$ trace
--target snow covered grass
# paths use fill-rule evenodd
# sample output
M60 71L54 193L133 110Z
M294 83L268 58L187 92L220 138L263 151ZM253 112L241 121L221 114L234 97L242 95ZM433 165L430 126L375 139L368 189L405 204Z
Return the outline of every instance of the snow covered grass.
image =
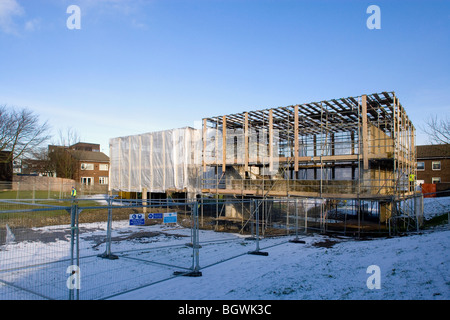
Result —
M287 242L263 249L280 242L280 238L263 240L260 244L262 251L268 252L269 256L243 255L231 260L202 269L203 276L197 278L179 277L139 290L118 296L117 299L218 299L222 300L261 299L293 299L297 300L324 299L328 300L341 299L450 299L450 263L449 256L450 230L441 230L411 236L365 241L357 241L349 239L331 239L337 242L330 248L319 245L330 238L326 236L316 235L303 237L307 244L299 244ZM366 284L368 277L367 268L371 265L379 265L381 272L381 289L369 289Z
M174 276L173 272L189 269L192 265L193 249L185 245L190 242L190 230L177 226L160 225L146 226L129 226L127 221L114 222L112 237L112 252L120 257L116 260L100 259L97 255L104 252L105 223L80 223L80 237L81 299L185 300L254 300L351 300L360 299L401 300L405 299L430 300L448 300L450 296L450 231L447 224L425 229L418 234L412 233L407 236L364 240L315 234L301 235L304 244L288 242L294 237L278 237L261 239L260 244L261 251L267 252L268 256L251 255L247 253L255 249L255 241L237 234L200 230L200 257L201 277ZM44 234L58 234L57 238L44 241L40 238L5 245L0 248L0 299L36 299L43 298L68 299L66 268L70 265L68 233L69 225L47 227L35 228L33 232ZM425 220L446 213L450 210L450 197L424 199ZM367 280L373 275L367 272L368 266L377 265L380 271L380 289L368 289ZM5 272L1 270L18 267L18 263L39 266ZM27 288L38 295L17 288Z

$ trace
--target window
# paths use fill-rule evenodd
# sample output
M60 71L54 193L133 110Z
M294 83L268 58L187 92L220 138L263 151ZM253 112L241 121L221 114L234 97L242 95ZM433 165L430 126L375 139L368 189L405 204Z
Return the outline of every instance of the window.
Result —
M84 185L89 186L94 184L94 180L93 177L81 177L81 184Z
M432 182L433 184L440 183L441 182L441 178L439 177L432 177Z
M441 170L441 162L439 161L432 161L432 170L434 171Z
M417 170L420 171L424 171L425 169L425 162L417 162Z
M99 177L99 183L103 185L107 185L108 183L108 177Z
M81 170L94 170L94 164L92 163L81 163Z
M108 166L109 168L108 164L99 164L99 170L102 171L107 171L109 170Z

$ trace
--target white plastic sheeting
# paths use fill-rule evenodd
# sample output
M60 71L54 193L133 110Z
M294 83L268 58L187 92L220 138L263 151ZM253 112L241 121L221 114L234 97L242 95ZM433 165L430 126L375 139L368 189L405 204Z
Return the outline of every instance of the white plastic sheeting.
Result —
M142 192L144 187L149 192L165 192L169 190L178 191L199 192L201 172L201 130L186 127L181 128L110 139L110 178L109 189L133 192Z
M226 129L226 147L223 149L223 135L222 130L213 128L206 128L205 155L204 159L207 165L206 172L202 172L202 130L186 127L181 128L110 139L110 173L109 189L118 191L141 192L145 188L149 192L184 191L191 193L201 193L202 176L206 181L222 174L223 153L225 149L226 165L244 165L245 155L244 131L240 129ZM248 143L249 153L249 165L259 163L265 165L261 170L268 171L264 174L275 174L278 169L278 143L279 139L278 130L273 130L272 156L269 152L267 130L250 130Z

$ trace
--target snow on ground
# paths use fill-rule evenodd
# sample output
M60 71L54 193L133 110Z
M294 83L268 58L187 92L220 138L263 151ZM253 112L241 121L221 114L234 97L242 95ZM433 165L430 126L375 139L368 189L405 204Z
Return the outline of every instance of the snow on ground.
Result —
M269 252L268 256L243 255L225 262L201 270L203 275L197 278L180 277L116 297L120 299L176 299L200 300L205 299L237 300L246 299L266 300L289 299L301 300L320 299L332 300L337 299L450 299L450 231L446 229L421 234L395 238L364 241L335 239L318 235L304 237L306 244L288 243L264 249L281 239L264 239L260 244L262 251ZM381 273L381 289L368 289L366 282L370 275L366 269L373 264L379 266ZM329 248L320 246L321 241L326 245L327 240L338 241Z
M260 243L261 251L268 252L268 256L242 255L234 259L202 269L202 277L194 278L180 277L129 293L118 296L117 299L229 299L233 300L248 299L293 299L297 300L324 299L328 300L341 299L380 299L384 300L413 299L450 299L450 230L445 226L433 230L409 236L360 241L349 238L340 239L319 235L304 236L305 245L288 242L272 247L275 243L280 243L280 239L263 239ZM426 219L450 211L450 197L444 198L424 198L424 215ZM380 289L368 289L367 280L372 274L367 268L372 265L377 265L380 269Z
M260 242L261 251L267 252L269 256L248 255L256 246L255 241L236 234L200 230L200 240L202 247L198 250L202 277L173 276L173 272L191 266L193 249L184 245L190 241L190 229L162 225L146 226L129 226L127 221L113 223L112 252L120 255L118 260L101 259L96 256L105 250L105 223L80 224L81 282L80 299L165 300L338 300L372 299L389 300L450 300L450 228L446 225L400 237L359 240L315 234L301 235L304 244L288 242L295 237L264 238ZM51 241L37 238L32 241L12 243L0 249L1 269L15 267L17 262L31 264L45 263L45 255L51 255L60 262L10 274L0 272L0 299L36 299L35 295L19 290L12 292L6 283L13 281L20 288L29 283L39 282L39 286L30 290L43 290L40 296L67 300L66 278L68 244L67 233L71 226L54 226L32 230L37 234L55 232L59 237ZM450 197L424 199L425 218L448 212L450 207ZM378 265L380 272L380 289L368 289L367 282L372 273L368 273L368 266ZM56 291L45 290L45 283L53 287L60 282ZM29 252L28 256L18 255L23 251Z

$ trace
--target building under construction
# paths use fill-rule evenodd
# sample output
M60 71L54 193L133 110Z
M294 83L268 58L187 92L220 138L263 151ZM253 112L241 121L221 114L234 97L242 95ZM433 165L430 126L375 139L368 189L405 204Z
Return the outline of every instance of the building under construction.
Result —
M182 151L170 152L170 159L198 159L198 161L184 161L188 166L177 170L172 161L153 161L153 173L146 174L147 186L142 186L142 179L133 184L132 172L157 156L153 151L149 159L141 156L143 150L150 150L140 137L134 147L130 145L124 151L117 148L117 143L111 145L111 182L117 181L114 173L116 169L125 174L127 185L139 186L137 190L152 192L151 181L161 181L161 171L168 181L176 181L181 175L176 172L188 172L197 176L190 176L177 190L193 193L210 205L201 211L213 216L216 224L232 221L240 225L241 231L248 227L257 212L265 230L280 221L284 222L284 228L288 230L294 216L297 225L300 219L303 225L324 231L332 229L384 230L400 219L406 227L410 224L410 217L417 224L419 202L415 199L414 176L416 163L415 148L415 129L394 92L373 94L217 116L203 119L201 132L189 133L189 148L183 148L192 155L187 157ZM127 159L127 167L122 166L118 159ZM135 163L130 162L133 156L136 152ZM258 204L251 203L258 198ZM131 143L132 139L123 138ZM171 145L165 144L170 151ZM153 145L160 143L154 140Z
M382 93L330 100L212 117L203 119L203 154L202 163L204 175L202 182L202 194L231 195L236 198L256 197L262 199L295 198L320 200L319 218L321 229L325 228L334 210L334 222L338 221L338 206L353 204L348 217L355 216L360 230L365 215L374 217L378 228L392 217L408 216L416 211L412 204L407 204L411 210L402 207L414 196L415 150L415 129L394 92ZM235 214L230 211L224 216ZM211 177L211 167L215 174Z

